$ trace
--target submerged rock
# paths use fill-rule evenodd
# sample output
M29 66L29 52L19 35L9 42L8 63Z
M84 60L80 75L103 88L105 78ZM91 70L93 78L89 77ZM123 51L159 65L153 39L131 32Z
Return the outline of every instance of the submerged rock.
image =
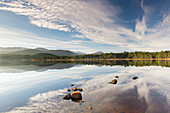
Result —
M71 100L78 103L81 103L85 101L83 100ZM80 105L81 105L82 104L80 104Z
M65 100L70 100L71 98L71 96L69 92L68 94L67 94L62 98Z
M65 90L69 91L67 92L70 92L70 89L69 88Z
M82 94L80 92L76 91L74 92L72 92L71 95L71 100L77 102L82 102Z
M131 78L133 79L134 80L138 79L139 78L135 76Z
M77 91L77 88L75 87L74 86L72 90L74 91Z
M92 106L91 106L87 109L92 110Z
M116 75L115 78L119 78L120 77Z
M70 86L74 86L74 84L70 84Z
M117 80L115 79L113 80L108 83L115 84L117 83Z
M78 88L79 91L83 91L83 89L82 88Z

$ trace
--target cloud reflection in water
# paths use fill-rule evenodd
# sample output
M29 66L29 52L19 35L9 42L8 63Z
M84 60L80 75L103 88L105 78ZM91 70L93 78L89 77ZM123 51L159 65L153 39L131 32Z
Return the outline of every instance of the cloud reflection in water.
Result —
M170 72L170 68L152 67L130 67L126 68L122 67L109 67L105 66L99 67L95 67L94 66L92 70L88 70L88 66L77 68L77 72L78 71L85 69L92 73L86 76L84 74L80 74L79 78L85 78L75 83L80 86L85 90L82 92L84 103L80 105L71 101L66 101L62 99L66 92L66 88L47 92L38 94L34 96L29 98L29 102L25 106L21 107L17 107L9 112L14 112L18 113L23 112L57 112L55 113L74 112L78 113L81 112L89 112L88 107L91 106L93 107L93 111L97 113L102 112L122 112L131 113L133 112L138 113L142 112L151 113L157 113L161 112L168 113L170 110L170 84L169 82L170 78L169 76ZM112 80L116 74L119 76L118 83L113 85L108 83L108 81ZM140 78L134 81L130 78L135 75ZM92 79L85 79L90 77ZM76 79L76 77L73 78Z

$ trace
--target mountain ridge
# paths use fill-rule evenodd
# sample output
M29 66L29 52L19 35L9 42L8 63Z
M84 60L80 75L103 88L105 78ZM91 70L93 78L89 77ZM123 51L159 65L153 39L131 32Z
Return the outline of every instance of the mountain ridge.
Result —
M33 55L41 53L54 54L52 55L63 56L71 56L78 55L80 54L69 50L63 50L59 49L55 50L50 50L43 48L37 48L33 49L27 48L13 47L8 47L6 48L0 47L0 54L4 54L19 55Z
M103 54L103 52L102 51L98 51L94 53L91 54L98 55Z

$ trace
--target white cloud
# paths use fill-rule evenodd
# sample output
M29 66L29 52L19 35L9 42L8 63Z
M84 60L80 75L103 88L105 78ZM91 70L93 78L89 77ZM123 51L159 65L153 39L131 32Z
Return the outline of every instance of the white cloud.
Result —
M40 47L51 48L55 48L62 49L64 46L67 49L78 50L75 48L78 48L82 50L86 51L90 48L83 46L81 46L81 43L84 43L84 41L77 40L67 41L63 41L55 39L43 37L37 36L37 35L30 32L27 32L23 30L20 30L11 28L7 28L3 27L2 29L0 26L0 43L1 47L11 47L15 46L20 47L26 47L33 48Z
M163 22L159 22L161 26L155 26L152 28L148 28L147 24L149 17L152 8L143 4L144 1L141 2L141 7L144 12L142 19L136 19L135 31L134 31L116 23L119 19L117 15L121 13L121 8L117 6L111 6L107 1L97 0L93 1L87 0L47 0L19 0L13 1L8 2L2 1L0 2L1 6L0 5L0 10L6 10L11 11L19 15L23 15L28 16L31 24L51 29L56 29L61 31L70 32L76 32L80 33L72 37L84 38L86 37L94 42L108 44L112 45L116 45L121 48L125 48L129 50L150 50L155 51L153 50L170 49L167 43L170 43L169 36L169 32L170 30L166 23L169 21L167 16L164 17Z
M75 37L84 39L86 37L84 35L74 34L76 35L72 35L72 37Z

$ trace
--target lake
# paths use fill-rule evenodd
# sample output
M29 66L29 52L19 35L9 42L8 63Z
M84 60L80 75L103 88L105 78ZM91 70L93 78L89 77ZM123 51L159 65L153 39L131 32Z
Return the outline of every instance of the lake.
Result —
M146 62L138 63L128 63L125 61L119 61L115 63L113 61L109 63L107 62L104 63L100 62L80 62L75 63L69 62L61 63L51 63L47 62L43 63L21 63L12 65L8 63L0 63L0 112L19 113L41 112L62 113L130 113L170 113L170 74L169 61L160 63L156 61L150 63ZM74 84L79 87L83 88L82 94L82 98L84 102L80 103L69 100L63 100L64 95L68 93L65 89L74 87L69 84ZM109 84L108 82L114 79L116 75L120 77L115 79L117 79L117 84ZM131 78L135 76L139 78L135 80ZM91 106L92 110L87 109Z

